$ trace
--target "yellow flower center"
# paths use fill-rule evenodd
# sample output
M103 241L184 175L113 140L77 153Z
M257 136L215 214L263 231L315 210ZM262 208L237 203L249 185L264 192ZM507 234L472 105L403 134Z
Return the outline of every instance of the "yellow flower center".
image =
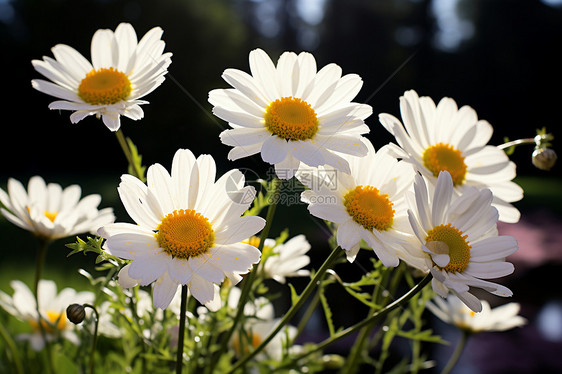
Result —
M59 213L55 211L53 212L45 211L44 214L51 222L54 222L58 214Z
M90 71L81 82L78 89L78 96L87 103L94 105L111 105L128 98L132 90L131 83L126 74L122 73L112 67L110 68L102 68Z
M377 188L370 186L358 186L353 190L349 191L344 197L344 205L349 215L353 217L353 220L368 230L372 230L383 231L388 229L392 226L394 214L393 204L388 198L387 194L381 194Z
M51 311L45 311L46 317L41 318L41 326L43 330L47 333L54 333L55 331L59 331L64 329L66 325L66 316L62 313ZM40 331L40 325L36 319L31 319L33 320L28 321L35 331Z
M155 236L160 247L171 256L176 258L187 259L207 252L214 245L214 230L206 217L191 209L181 210L173 212L164 217L158 226Z
M422 157L424 165L432 172L435 177L438 177L440 171L449 171L455 186L463 183L467 172L467 167L464 161L464 157L462 156L460 151L447 144L439 143L429 147L423 153Z
M258 347L263 341L262 336L254 332L248 332L246 337L245 342L240 341L240 337L237 332L233 336L232 345L234 350L238 356L246 355L250 353L249 347L247 346L248 342L254 349ZM241 347L241 342L243 346L243 348Z
M450 261L448 265L441 269L451 273L464 271L470 262L470 251L471 247L467 241L467 235L463 235L463 232L454 227L450 224L437 226L428 232L425 243L434 241L443 242L448 246Z
M310 139L315 135L318 130L318 120L315 112L308 103L298 98L288 97L284 97L269 104L266 109L265 118L265 126L268 131L275 135L287 140L305 140Z

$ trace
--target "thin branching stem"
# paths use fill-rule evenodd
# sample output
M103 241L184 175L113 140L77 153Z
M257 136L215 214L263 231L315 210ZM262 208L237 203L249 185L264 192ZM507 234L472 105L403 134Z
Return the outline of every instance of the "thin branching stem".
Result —
M135 163L133 159L133 155L125 137L121 129L118 129L115 133L120 146L125 156L132 171L133 175L142 181L144 181L144 177L142 172Z
M237 362L235 364L228 373L232 373L243 366L265 348L269 343L293 317L308 298L321 280L326 272L333 264L341 254L341 247L336 247L324 262L313 277L297 300L287 312L270 334L253 351Z
M447 364L443 370L441 374L449 374L455 366L461 356L470 334L467 330L461 330L462 334L460 339L454 351Z

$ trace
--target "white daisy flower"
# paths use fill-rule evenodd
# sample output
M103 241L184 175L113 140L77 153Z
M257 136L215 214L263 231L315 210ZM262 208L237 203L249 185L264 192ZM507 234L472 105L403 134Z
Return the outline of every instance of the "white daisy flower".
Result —
M499 331L505 331L517 327L525 325L528 320L518 315L521 306L517 303L509 303L492 309L487 301L482 300L482 312L476 313L469 309L463 302L453 295L449 295L446 300L439 297L434 298L432 302L428 302L426 306L433 314L446 323L451 324L462 330L472 333Z
M445 171L440 173L435 187L429 183L429 190L422 176L416 174L415 187L415 200L411 204L413 210L408 210L409 221L419 241L420 248L426 253L426 267L421 270L430 270L433 276L432 283L433 289L442 297L447 297L449 290L458 297L472 310L478 312L483 309L480 300L470 293L470 287L480 288L499 296L511 296L512 292L504 286L485 280L506 276L514 271L513 265L504 259L518 249L517 241L512 236L498 236L497 228L498 212L492 205L493 196L489 189L482 190L472 187L465 188L462 195L456 195L453 190L453 181L450 174Z
M7 188L8 194L0 188L0 201L5 207L0 209L3 216L12 223L21 228L29 231L39 237L50 240L66 237L88 232L95 234L99 227L114 222L115 217L111 208L99 210L97 208L101 201L101 196L97 194L88 195L80 200L81 188L77 185L72 185L63 189L59 184L52 183L46 184L40 176L34 176L29 180L27 192L19 180L9 178Z
M267 277L275 280L280 283L285 283L287 277L308 276L311 272L302 268L306 266L310 263L310 258L306 253L310 250L311 246L304 235L298 235L285 242L277 245L273 241L273 246L269 246L266 240L264 250L265 263L264 261L264 271Z
M42 327L38 324L39 318L35 297L31 290L23 282L15 280L10 283L15 292L11 297L0 290L0 306L16 318L29 324L32 328L33 332L17 335L18 340L29 341L31 348L36 351L42 350L45 345L44 334L47 341L54 341L59 335L77 345L80 341L74 331L75 325L66 318L66 308L72 304L92 303L94 299L94 294L86 291L78 292L71 288L65 288L58 293L55 282L48 280L40 280L38 286L38 294Z
M408 222L405 193L411 187L414 171L412 166L389 155L384 147L376 153L370 141L365 141L368 151L364 158L348 158L350 166L350 175L323 167L309 170L303 169L296 174L299 181L309 188L301 194L301 200L308 204L308 210L314 216L335 223L337 227L337 244L345 250L349 261L354 261L363 239L372 249L385 266L390 267L397 266L400 258L410 261L406 248L412 245L413 234Z
M265 219L255 216L241 217L253 200L255 189L251 186L244 187L244 176L237 170L230 171L215 182L216 166L212 156L203 155L196 159L189 150L177 150L173 160L171 174L160 164L151 165L147 172L147 186L131 175L123 175L118 190L121 199L128 213L137 224L119 223L105 226L97 232L106 239L104 247L114 255L133 261L119 271L119 283L123 288L154 283L153 300L155 306L164 309L169 305L179 285L188 285L190 292L198 301L212 309L221 307L218 286L226 276L235 283L260 259L260 252L253 246L240 242L264 228ZM233 197L245 196L242 203Z
M437 106L430 97L420 97L412 90L404 93L400 100L401 115L404 125L394 116L384 113L379 115L379 120L388 131L394 135L401 148L394 146L395 155L413 164L425 176L435 183L440 172L446 170L451 174L457 193L462 193L467 186L473 186L490 189L494 196L493 205L498 209L501 221L514 223L519 220L520 212L509 203L523 198L523 189L511 181L516 175L516 165L510 161L504 152L496 147L487 144L492 136L493 128L487 121L479 120L475 111L470 106L464 106L458 109L455 101L449 98L443 98Z
M45 56L40 60L32 60L35 70L51 81L39 79L32 80L32 86L39 91L61 99L50 104L49 109L74 110L70 117L71 123L76 123L90 115L101 117L105 125L112 131L117 131L120 126L120 116L122 115L134 120L141 119L144 115L140 106L149 102L139 99L150 93L164 81L164 77L171 62L171 53L163 53L165 43L160 39L163 32L161 28L156 27L147 32L138 43L137 36L132 26L127 23L121 23L114 32L107 29L97 30L92 38L91 49L91 63L72 47L60 43L51 49L55 59Z
M232 129L223 131L220 136L222 143L235 147L229 152L228 159L233 160L259 153L264 161L274 165L279 179L291 179L301 162L311 166L328 165L345 172L349 172L348 161L341 154L364 156L368 151L361 141L361 135L370 132L363 120L373 113L369 105L351 102L362 86L362 79L355 74L342 75L342 68L332 63L317 71L316 62L312 54L303 52L298 55L292 52L286 52L281 55L276 66L263 50L257 49L250 52L249 58L251 75L236 69L226 69L221 77L234 89L217 89L209 92L209 102L214 105L213 112L216 116L228 122Z

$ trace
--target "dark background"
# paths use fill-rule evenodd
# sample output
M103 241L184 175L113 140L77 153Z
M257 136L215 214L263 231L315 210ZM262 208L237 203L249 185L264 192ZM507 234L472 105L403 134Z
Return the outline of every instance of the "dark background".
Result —
M190 148L196 155L210 152L218 163L219 174L233 168L248 168L265 178L266 167L258 156L229 163L225 157L231 148L221 144L218 136L227 124L212 115L207 96L211 89L229 87L220 77L226 67L248 71L248 51L262 47L275 61L283 51L312 51L320 68L332 61L340 65L345 73L358 73L365 83L355 101L370 104L375 114L366 120L372 131L368 136L377 148L393 140L376 119L381 111L399 116L398 98L405 90L414 89L422 96L431 96L436 102L445 95L454 98L460 106L470 105L496 128L490 144L501 144L506 135L511 139L531 137L543 126L559 137L561 100L562 1L506 0L395 0L371 1L349 0L165 0L0 0L0 38L3 103L0 184L3 189L11 176L25 183L33 175L42 175L47 181L64 184L79 183L85 194L102 193L102 206L114 206L119 220L127 220L114 189L127 165L114 135L94 116L71 125L68 111L50 111L46 106L55 99L32 89L30 79L43 78L32 69L31 60L52 55L49 48L59 43L71 45L89 59L90 38L98 28L115 29L120 22L131 22L140 37L155 25L163 28L166 50L174 53L165 83L146 98L151 104L142 106L146 116L141 122L122 118L122 131L136 143L147 165L159 162L168 167L177 148ZM559 278L562 250L559 239L561 230L560 166L548 173L535 169L530 162L531 146L519 148L511 158L518 164L518 181L526 190L526 198L516 205L524 212L521 224L505 226L520 242L522 256L512 259L519 270L504 282L514 290L514 301L523 302L522 314L530 320L529 326L509 333L476 336L469 344L456 373L507 373L558 372L562 367L562 297ZM289 226L292 235L305 232L313 244L314 265L321 260L326 234L301 206L281 207L276 218L276 231ZM13 250L31 245L24 233L2 221L0 226L3 246L0 268L11 268L25 256L32 264L34 249ZM63 242L48 260L50 268L74 272L84 259L66 259ZM436 329L454 343L449 347L436 347L432 354L443 365L459 335L437 322ZM364 314L363 310L345 312L336 323L347 326ZM352 272L369 266L369 260L359 261ZM553 310L544 323L543 310ZM559 331L559 335L544 335L546 330ZM492 299L492 304L505 303L504 299Z

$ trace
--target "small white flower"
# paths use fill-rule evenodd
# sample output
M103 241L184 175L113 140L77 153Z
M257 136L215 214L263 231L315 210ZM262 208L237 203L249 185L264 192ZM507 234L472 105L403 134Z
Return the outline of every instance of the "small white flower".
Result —
M456 195L453 190L453 181L448 171L440 172L435 188L430 183L429 188L421 175L416 175L415 184L415 201L411 201L412 210L408 210L409 221L419 241L419 250L426 253L426 265L422 270L430 270L433 276L432 283L433 289L442 297L446 297L450 290L472 310L478 312L482 309L481 301L470 293L470 287L480 288L499 296L511 296L512 292L504 286L483 279L498 278L512 273L515 268L504 259L518 249L517 241L512 236L498 236L497 228L498 212L492 205L493 196L489 189L482 190L472 187L465 188L462 195Z
M494 130L487 121L478 120L476 112L470 106L464 106L458 109L455 101L449 98L443 98L437 106L430 97L420 97L412 90L404 93L400 100L401 115L404 125L394 116L384 113L379 115L379 120L388 131L395 136L400 147L394 146L395 155L412 164L434 184L440 172L447 170L451 175L457 193L462 193L466 187L471 186L490 189L494 196L493 205L498 209L501 221L513 223L519 220L520 212L509 203L523 198L523 189L511 181L516 175L516 165L508 159L504 151L488 144Z
M369 141L364 141L369 153L363 158L349 158L350 174L323 167L315 169L302 169L296 174L299 181L309 188L301 194L301 200L308 204L309 213L317 217L337 224L337 244L346 250L348 261L353 261L359 251L361 240L365 241L375 252L384 265L390 267L397 266L400 258L410 261L407 248L412 246L413 233L408 223L406 197L406 193L411 187L414 171L411 165L388 155L384 148L375 153L375 149Z
M105 226L98 231L106 240L104 247L114 255L133 261L119 271L119 283L123 288L154 283L153 300L155 306L164 309L169 305L177 291L179 285L188 285L191 294L201 303L214 310L220 307L219 285L227 276L234 284L241 280L240 274L246 273L259 261L261 253L253 246L241 242L262 229L265 224L264 218L252 216L241 217L253 200L255 189L251 186L244 187L244 177L239 170L231 170L215 182L216 166L212 156L204 155L197 158L188 150L178 150L173 159L171 175L162 165L156 164L149 167L147 173L147 186L131 175L123 175L118 191L125 208L136 224L120 223Z
M492 309L487 301L482 300L482 311L478 313L473 312L461 301L453 295L449 295L446 300L439 297L434 298L433 302L429 302L425 305L433 314L446 323L452 324L458 328L473 333L499 331L505 331L517 327L525 325L527 323L526 319L518 315L520 308L519 303L508 303Z
M101 117L105 125L112 131L117 131L120 126L120 116L122 115L134 120L141 119L144 115L140 105L148 102L139 99L150 93L164 81L164 77L171 62L171 53L163 53L165 43L160 39L163 32L158 26L152 29L138 42L134 28L129 23L121 23L115 30L101 29L96 31L91 42L91 63L72 47L60 43L52 48L54 59L46 56L41 60L32 60L35 70L51 81L40 79L32 80L32 87L44 93L62 99L51 103L48 108L74 111L69 118L73 124L90 115Z
M16 318L29 324L32 328L32 332L18 335L18 339L28 341L32 349L39 352L45 345L42 330L48 342L56 339L59 335L75 344L79 344L78 336L74 332L75 325L66 318L66 308L72 304L92 303L94 299L94 294L86 291L78 292L71 288L66 288L57 293L57 288L55 282L48 280L39 280L38 293L42 327L39 324L36 301L32 291L23 282L15 280L10 283L15 292L11 297L0 290L0 306Z
M48 240L52 240L88 232L95 234L99 227L114 222L115 217L111 208L99 210L97 208L101 201L101 195L93 194L80 199L81 189L78 185L72 185L63 189L59 184L51 183L47 185L41 177L35 176L29 180L27 192L21 182L11 178L8 181L8 194L0 188L0 200L4 207L0 209L5 218L22 229L28 230L37 236Z
M310 272L302 268L310 263L310 258L306 253L310 250L311 246L304 235L298 235L277 246L274 240L268 239L265 243L263 251L265 259L264 266L264 270L267 277L275 280L280 283L285 283L287 277L308 276Z
M213 113L218 117L228 122L232 129L223 131L220 136L222 143L234 147L228 154L230 161L260 153L265 162L275 165L276 174L281 179L291 179L301 162L311 166L327 165L349 173L349 163L340 154L364 156L368 151L361 141L361 135L370 132L363 120L372 114L372 108L368 105L351 102L362 86L362 79L355 74L342 75L342 68L332 63L317 71L315 58L309 53L303 52L298 55L292 52L286 52L281 55L276 66L263 50L257 49L250 52L249 58L251 75L236 69L226 69L221 77L234 89L217 89L209 92L209 102L214 106Z

